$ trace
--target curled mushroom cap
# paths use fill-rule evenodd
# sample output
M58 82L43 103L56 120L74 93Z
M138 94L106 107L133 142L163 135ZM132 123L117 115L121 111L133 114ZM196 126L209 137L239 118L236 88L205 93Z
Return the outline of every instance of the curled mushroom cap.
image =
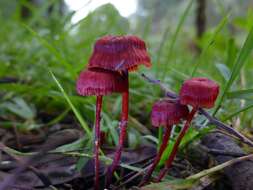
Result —
M88 68L99 68L107 70L116 71L129 71L136 70L141 63L147 67L151 67L151 63L150 58L147 52L145 42L136 36L132 35L118 36L109 35L101 38L96 41L92 55L89 60Z
M189 112L188 107L184 105L182 105L178 103L173 102L167 99L163 99L163 100L158 101L154 104L152 108L151 119L152 124L154 127L165 126L170 126L179 123L181 119L186 119L187 116Z
M194 107L211 108L214 106L216 100L219 93L219 85L215 82L209 79L200 77L198 78L192 78L188 80L185 81L182 86L180 92L180 103L184 105L190 105Z
M108 95L114 92L122 93L123 92L127 91L128 87L128 82L127 78L123 76L116 72L105 71L99 70L101 71L84 70L86 71L82 71L77 81L76 85L76 89L79 95L85 96L89 96L96 95L94 96L104 95Z

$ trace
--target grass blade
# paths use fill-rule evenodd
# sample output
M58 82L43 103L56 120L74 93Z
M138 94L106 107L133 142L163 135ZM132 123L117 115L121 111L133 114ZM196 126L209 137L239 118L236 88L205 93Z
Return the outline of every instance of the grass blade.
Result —
M199 57L199 59L195 65L192 72L191 76L193 77L195 75L198 68L203 61L204 57L206 54L210 46L212 45L216 38L219 33L227 23L228 21L228 16L225 16L218 25L213 33L209 39L207 43L203 49Z
M252 27L239 53L237 57L233 66L231 74L229 79L225 86L220 99L219 100L216 108L214 112L213 113L213 117L217 113L223 102L225 97L229 90L231 86L237 77L240 73L241 68L243 67L251 53L253 49L253 27Z
M45 39L42 37L35 31L30 27L27 25L23 23L21 24L38 40L44 47L48 49L48 51L52 53L56 58L59 62L65 66L67 70L71 72L72 76L76 75L75 74L72 68L71 69L71 65L67 62L59 51Z
M168 53L166 57L166 59L169 59L171 56L176 40L180 31L182 27L184 22L185 22L187 15L188 15L194 1L195 0L190 0L180 19L175 31L175 32L172 37L172 40L170 44ZM162 39L161 44L158 51L157 66L158 67L160 62L160 58L163 50L164 44L167 38L169 30L171 27L170 23L167 27ZM165 77L168 69L169 68L168 66L167 69L164 69L162 76L163 81Z
M235 98L241 99L249 97L252 97L253 95L253 89L243 89L245 90L240 90L228 92L227 93L226 97L230 99L234 99Z
M55 76L52 72L51 70L50 73L53 79L57 85L57 86L63 95L69 105L77 118L81 125L84 130L87 134L90 139L92 138L92 134L88 126L79 112L73 104L63 88Z
M252 108L253 108L253 104L251 104L249 105L244 107L233 113L226 117L223 121L226 121L241 113L246 111Z

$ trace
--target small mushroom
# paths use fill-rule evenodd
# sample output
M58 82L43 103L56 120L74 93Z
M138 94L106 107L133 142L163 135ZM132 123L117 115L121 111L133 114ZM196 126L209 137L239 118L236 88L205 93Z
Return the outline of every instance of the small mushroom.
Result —
M167 146L170 137L172 126L178 124L182 119L186 119L187 115L188 115L189 111L187 106L176 103L168 99L165 99L158 101L153 105L151 114L151 118L152 126L157 127L165 127L165 132L163 136L162 143L156 156L152 164L143 179L140 185L141 186L145 184L150 178L155 168L159 162L161 158L161 157Z
M77 81L76 86L77 93L82 96L97 96L96 105L96 110L95 133L95 145L94 149L95 157L95 183L94 188L95 190L99 189L99 158L100 138L100 123L101 117L102 97L105 95L109 95L114 92L122 93L123 92L128 90L128 87L127 78L122 77L119 73L107 71L99 70L100 71L87 70L83 71L82 71Z
M172 163L176 155L176 153L182 139L190 126L190 124L195 114L199 108L212 108L214 105L216 100L219 93L219 85L215 82L209 79L200 77L198 78L192 78L184 82L181 88L179 97L180 99L180 103L183 105L188 105L192 106L192 109L187 118L186 122L177 139L175 143L171 153L169 157L166 161L164 169L161 171L158 177L157 181L159 181L164 177Z
M91 69L97 68L117 72L127 77L128 79L128 72L137 70L139 65L144 65L147 67L151 67L150 57L147 52L145 42L136 36L132 35L118 36L109 35L101 38L96 41L93 53L89 61L88 68ZM126 137L129 105L129 92L128 90L122 94L122 112L120 124L120 133L118 145L115 152L113 162L108 169L108 173L106 181L106 188L110 185L112 178L114 172L119 163L125 137Z

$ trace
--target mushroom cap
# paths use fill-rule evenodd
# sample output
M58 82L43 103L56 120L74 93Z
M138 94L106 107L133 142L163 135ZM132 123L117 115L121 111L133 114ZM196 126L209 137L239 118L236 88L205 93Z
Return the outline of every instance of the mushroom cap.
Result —
M166 99L162 99L164 100L160 100L154 103L153 108L152 106L151 119L152 124L154 127L165 126L171 126L179 123L181 119L186 119L187 115L188 115L189 111L187 106L179 104L180 103L171 102L173 101Z
M214 105L216 100L219 93L219 85L215 82L207 78L201 77L195 77L197 78L192 78L188 80L184 81L180 91L180 103L184 105L190 105L194 107L208 108L212 108Z
M89 96L96 95L94 96L104 95L108 95L114 92L122 93L128 90L128 78L123 76L116 72L104 71L101 70L97 71L90 70L86 70L81 72L76 84L76 89L78 94L82 96Z
M109 35L101 38L97 40L94 46L94 50L89 60L88 68L99 68L107 70L116 71L132 71L137 70L139 65L143 64L147 67L151 67L151 61L146 48L145 42L136 36L132 35L117 36Z

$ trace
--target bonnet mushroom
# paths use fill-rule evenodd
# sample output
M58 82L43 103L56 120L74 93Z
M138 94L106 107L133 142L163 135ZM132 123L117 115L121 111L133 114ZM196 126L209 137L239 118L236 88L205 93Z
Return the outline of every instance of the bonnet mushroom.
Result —
M122 93L123 92L127 91L128 87L127 79L123 77L118 73L114 72L100 70L94 71L96 70L84 70L86 71L82 71L77 81L76 86L77 93L82 96L97 96L96 105L95 129L95 145L94 149L95 157L95 182L94 189L99 189L99 157L100 137L100 124L101 116L102 98L104 95L108 95L114 92Z
M207 78L201 77L195 77L197 78L192 78L185 81L182 86L179 94L180 102L183 105L188 105L192 106L192 109L187 118L186 122L177 139L175 143L171 153L169 157L166 161L164 169L161 171L158 177L157 181L159 181L164 177L172 163L176 155L176 153L182 139L190 126L190 124L195 114L199 108L212 108L214 105L216 100L219 93L219 85L215 82Z
M91 69L97 68L112 71L117 72L127 77L128 82L128 72L137 70L139 65L143 64L147 67L151 67L151 63L150 58L147 52L145 42L136 36L132 35L118 36L109 35L101 38L96 41L93 53L89 61L88 68ZM111 165L108 169L107 181L106 187L111 183L113 173L118 165L120 160L122 150L125 137L126 137L129 105L129 90L123 92L122 97L122 111L120 125L120 132L119 141L115 152L113 161Z
M168 99L165 99L158 101L153 105L151 114L151 118L152 126L157 127L164 127L165 131L163 136L162 143L156 156L152 164L143 179L140 185L141 186L145 184L149 179L151 177L152 173L159 162L163 153L167 146L170 136L173 125L175 125L179 123L182 119L186 119L187 116L189 112L188 107L172 101Z

